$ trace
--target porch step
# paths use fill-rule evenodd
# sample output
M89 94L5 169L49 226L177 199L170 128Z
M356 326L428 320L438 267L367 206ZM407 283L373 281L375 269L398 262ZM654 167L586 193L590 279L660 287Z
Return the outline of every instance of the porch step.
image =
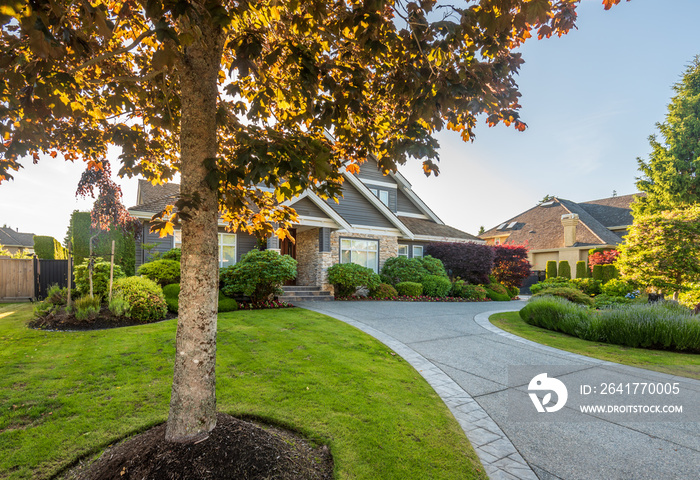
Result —
M329 291L321 291L320 286L285 286L281 288L284 290L284 294L278 297L279 300L293 303L301 301L327 301L334 300Z

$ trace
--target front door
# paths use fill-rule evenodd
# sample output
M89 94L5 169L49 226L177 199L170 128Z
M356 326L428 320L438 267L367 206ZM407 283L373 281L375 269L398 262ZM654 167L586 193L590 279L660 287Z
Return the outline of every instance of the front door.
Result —
M280 253L283 255L288 255L296 260L296 243L294 243L287 238L286 238L280 242ZM296 241L296 229L293 228L288 230L290 234ZM290 286L296 285L296 278L285 283L285 285Z

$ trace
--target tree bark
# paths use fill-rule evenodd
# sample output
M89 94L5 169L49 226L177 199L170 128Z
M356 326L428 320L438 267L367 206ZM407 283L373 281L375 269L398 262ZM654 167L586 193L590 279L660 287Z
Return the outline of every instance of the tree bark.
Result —
M181 145L181 194L185 198L196 193L200 200L198 206L182 211L186 215L182 221L181 291L179 297L179 315L177 331L175 364L169 416L166 431L166 441L185 443L203 440L216 425L215 371L218 287L218 209L217 192L209 187L206 181L207 170L204 164L204 159L216 157L218 152L216 125L217 81L222 54L223 36L219 28L207 23L207 18L199 24L202 34L199 40L185 49L179 65L182 110L180 139Z

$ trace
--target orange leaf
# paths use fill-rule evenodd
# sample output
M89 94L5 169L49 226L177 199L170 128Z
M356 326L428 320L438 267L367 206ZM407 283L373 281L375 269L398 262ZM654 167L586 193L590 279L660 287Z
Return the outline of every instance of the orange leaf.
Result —
M348 173L355 174L359 174L360 170L360 167L356 164L349 164L348 166L347 164L346 170Z

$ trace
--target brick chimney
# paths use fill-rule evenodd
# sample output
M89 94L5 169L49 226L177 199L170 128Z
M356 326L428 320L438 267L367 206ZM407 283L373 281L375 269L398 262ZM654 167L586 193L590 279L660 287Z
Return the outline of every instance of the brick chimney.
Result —
M573 246L576 242L576 233L577 225L579 222L579 214L565 214L561 216L561 222L564 229L564 247L569 247Z

